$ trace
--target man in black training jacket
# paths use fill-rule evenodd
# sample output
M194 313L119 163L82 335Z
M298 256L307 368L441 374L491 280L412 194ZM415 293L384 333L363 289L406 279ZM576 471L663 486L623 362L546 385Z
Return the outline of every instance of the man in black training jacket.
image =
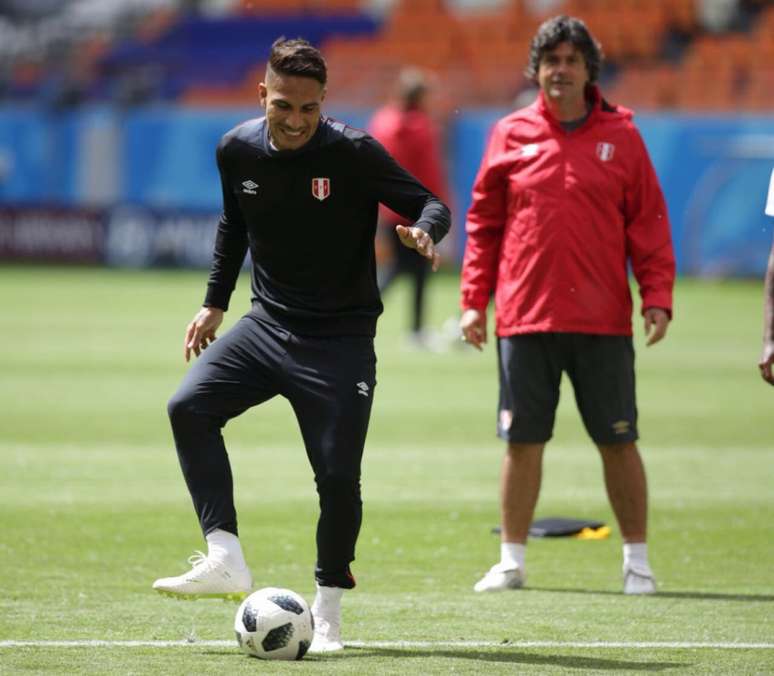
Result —
M450 227L449 209L406 171L368 134L321 115L327 75L325 62L318 50L304 40L280 38L273 44L264 83L259 84L259 97L267 115L239 125L224 136L216 151L224 198L204 305L187 327L183 356L202 355L187 374L168 406L178 456L209 551L191 557L192 570L179 576L157 580L153 586L158 592L181 597L243 597L252 589L252 579L239 543L231 471L221 431L228 420L279 394L289 399L298 421L319 494L320 514L317 526L316 596L312 607L316 632L310 651L340 650L340 604L343 591L356 585L350 569L361 521L360 467L376 380L373 342L377 319L383 309L376 283L374 244L379 202L400 214L413 226L396 225L396 233L405 245L438 265L436 245ZM214 342L248 248L252 259L252 309L222 337Z

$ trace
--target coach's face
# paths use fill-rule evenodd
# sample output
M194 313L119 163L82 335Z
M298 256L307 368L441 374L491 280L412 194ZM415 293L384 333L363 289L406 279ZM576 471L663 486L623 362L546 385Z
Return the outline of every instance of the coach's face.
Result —
M259 84L259 97L261 104L266 110L266 117L272 142L280 150L294 150L300 148L312 138L319 124L321 108L326 92L325 86L313 78L276 74L271 68L267 68L266 81Z
M575 48L571 42L561 42L553 50L547 51L542 55L539 64L537 78L540 87L550 103L559 107L570 114L577 112L579 117L585 113L585 89L589 79L589 73L583 54Z

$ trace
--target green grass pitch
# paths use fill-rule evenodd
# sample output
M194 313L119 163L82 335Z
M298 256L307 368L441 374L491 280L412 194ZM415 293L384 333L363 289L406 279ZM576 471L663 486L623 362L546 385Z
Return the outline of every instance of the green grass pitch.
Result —
M620 538L605 497L599 461L581 426L567 382L564 386L554 439L547 450L539 516L560 515L601 519L614 526L611 538L602 541L532 540L528 550L528 590L483 596L472 593L473 582L495 561L498 476L502 445L494 436L496 385L494 344L481 355L461 346L436 354L408 350L403 343L409 289L399 286L388 294L377 341L379 381L363 467L364 521L354 568L359 587L344 599L344 640L356 643L337 655L309 657L298 663L265 663L243 656L232 641L235 605L218 601L178 602L152 593L154 578L183 571L187 556L203 545L171 442L164 404L186 370L182 357L182 331L203 298L206 273L5 266L0 269L0 294L3 300L0 371L0 673L133 674L310 674L591 673L757 674L774 672L774 390L761 381L756 368L762 328L762 283L681 281L676 292L675 320L665 343L645 349L639 319L636 328L641 445L650 481L650 548L661 594L645 599L620 594ZM311 600L316 497L297 427L286 401L278 398L230 423L225 432L232 460L243 544L258 586L288 586ZM446 273L432 279L430 306L432 325L456 315L456 276ZM247 308L248 282L241 279L227 324Z

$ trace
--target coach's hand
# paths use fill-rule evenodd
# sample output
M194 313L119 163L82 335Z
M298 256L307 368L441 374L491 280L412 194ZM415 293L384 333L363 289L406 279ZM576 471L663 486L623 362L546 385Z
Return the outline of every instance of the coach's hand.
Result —
M396 225L396 233L403 245L409 248L415 249L419 254L431 261L433 271L437 271L440 261L440 257L435 248L435 246L430 235L418 227L410 227L402 225Z
M223 320L224 312L222 309L213 307L202 307L191 322L187 327L184 344L184 356L187 363L190 359L191 350L198 357L203 349L206 349L216 338L216 332Z
M666 334L670 319L666 311L660 308L649 308L644 311L644 328L647 339L646 346L652 345L660 341Z
M462 340L471 345L480 351L483 349L483 345L487 342L487 326L486 311L474 309L466 309L463 313L460 320L460 328L462 332Z

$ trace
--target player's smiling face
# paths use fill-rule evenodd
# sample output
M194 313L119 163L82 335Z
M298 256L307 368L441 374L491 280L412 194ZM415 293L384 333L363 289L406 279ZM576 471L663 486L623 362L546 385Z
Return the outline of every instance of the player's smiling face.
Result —
M259 96L261 104L266 110L266 116L272 143L280 150L294 150L300 148L310 140L316 131L320 119L321 105L325 97L326 90L324 85L312 78L278 74L269 68L266 75L266 82L259 83Z

